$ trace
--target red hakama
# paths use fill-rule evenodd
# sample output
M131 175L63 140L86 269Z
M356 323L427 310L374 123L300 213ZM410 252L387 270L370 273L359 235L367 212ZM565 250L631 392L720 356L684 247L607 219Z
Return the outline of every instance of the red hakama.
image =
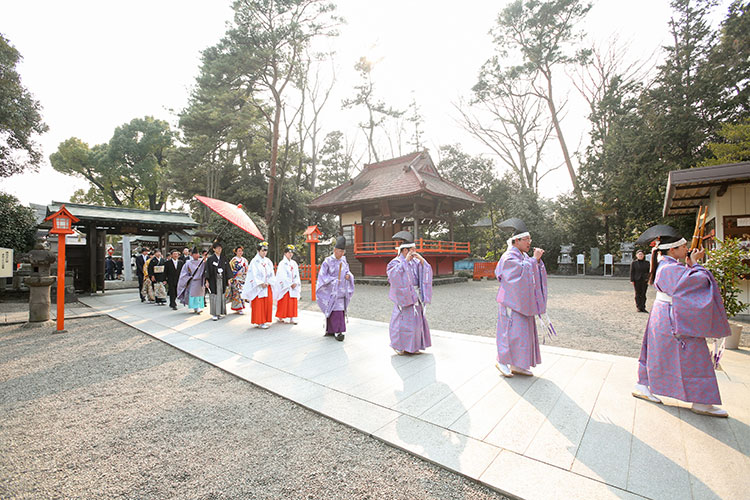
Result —
M268 287L268 297L257 297L251 301L251 323L260 325L266 323L272 323L272 318L273 302L272 291L270 287Z
M276 317L280 319L291 318L296 318L298 315L298 299L290 297L289 291L277 302Z

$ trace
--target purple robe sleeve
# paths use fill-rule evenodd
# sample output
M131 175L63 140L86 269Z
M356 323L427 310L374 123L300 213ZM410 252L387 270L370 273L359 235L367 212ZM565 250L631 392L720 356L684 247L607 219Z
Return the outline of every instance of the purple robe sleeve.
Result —
M354 290L354 279L347 262L343 256L341 260L330 257L326 258L321 266L320 272L316 286L316 300L322 312L328 317L332 311L338 298L343 298L346 310L353 294ZM341 278L339 281L339 265L341 268ZM346 274L350 275L349 279L344 278Z
M387 274L390 285L389 298L396 305L400 307L406 307L418 302L418 296L414 287L414 283L410 267L404 259L397 257L390 261L387 267Z
M500 282L500 286L497 297L497 302L513 310L526 316L532 316L546 312L546 270L543 265L540 266L536 259L526 257L518 252L508 251L501 258L496 267L495 273L497 278Z
M426 261L417 265L419 275L420 291L423 303L430 304L432 299L432 287L433 271L430 264Z
M700 265L690 267L679 265L673 265L674 271L682 274L675 276L677 280L672 293L672 310L676 335L688 337L717 338L729 336L731 333L719 288L712 274Z

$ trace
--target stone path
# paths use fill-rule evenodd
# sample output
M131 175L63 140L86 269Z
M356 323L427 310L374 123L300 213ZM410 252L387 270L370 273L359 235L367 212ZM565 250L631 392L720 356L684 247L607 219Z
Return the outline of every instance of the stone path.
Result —
M276 324L266 331L250 328L248 316L233 315L214 323L206 313L199 315L142 304L133 294L112 293L81 299L87 305L224 370L322 414L512 496L528 499L640 498L671 499L745 498L750 488L750 350L728 351L718 376L725 407L731 414L730 420L696 416L677 401L667 400L665 406L634 399L630 393L636 373L636 359L548 346L542 346L543 364L535 368L536 377L500 378L493 365L495 347L492 339L434 330L432 348L419 356L396 356L388 346L388 325L378 322L351 318L345 343L322 336L323 314L302 310L299 326Z

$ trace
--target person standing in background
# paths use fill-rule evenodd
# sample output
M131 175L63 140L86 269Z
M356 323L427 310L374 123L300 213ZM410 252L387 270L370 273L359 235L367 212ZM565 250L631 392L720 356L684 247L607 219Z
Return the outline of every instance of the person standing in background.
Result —
M173 310L177 309L176 301L178 284L181 272L184 262L180 258L180 252L176 249L171 250L171 257L165 265L166 267L166 271L168 290L168 294L170 301L169 305Z
M642 250L638 250L636 254L636 259L631 263L630 270L630 281L634 288L635 294L635 299L636 307L638 312L648 312L645 307L646 301L646 295L648 287L650 268L649 262L645 260L645 255Z

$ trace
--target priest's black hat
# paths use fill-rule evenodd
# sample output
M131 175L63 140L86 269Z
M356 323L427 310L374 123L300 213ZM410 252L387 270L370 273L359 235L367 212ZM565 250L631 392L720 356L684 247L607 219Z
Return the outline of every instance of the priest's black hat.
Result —
M529 232L525 223L520 219L516 217L507 219L499 224L498 227L502 229L513 229L513 235Z
M343 236L339 236L336 241L335 247L333 248L338 249L346 250L346 238Z
M412 243L414 242L414 238L411 232L407 231L400 231L398 232L392 236L392 239L397 240L402 240L406 243Z
M658 239L661 244L673 243L679 241L681 237L677 230L671 226L663 224L659 224L651 227L644 231L636 241L636 245L644 245L649 244Z

